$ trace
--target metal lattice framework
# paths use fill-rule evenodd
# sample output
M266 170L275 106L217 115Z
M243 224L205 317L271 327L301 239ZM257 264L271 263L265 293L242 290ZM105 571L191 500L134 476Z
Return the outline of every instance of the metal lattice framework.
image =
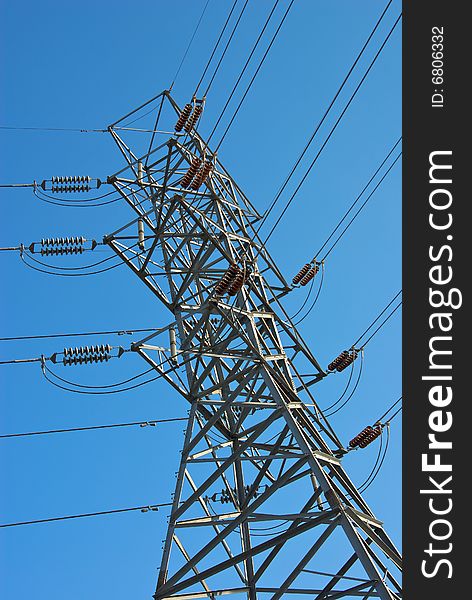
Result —
M290 288L254 232L260 216L194 128L180 135L157 131L161 121L172 127L181 111L168 92L164 92L108 128L126 160L126 167L108 179L136 214L134 220L105 237L105 241L171 312L174 321L132 347L191 404L156 590L154 598L210 598L230 594L243 598L279 598L285 595L323 599L377 597L390 600L402 597L398 580L401 563L400 554L342 467L343 445L319 409L311 390L326 375L284 311L280 299ZM213 162L213 170L198 191L182 187L181 181L195 157ZM238 263L245 274L245 284L233 295L218 295L214 288L232 263ZM124 120L141 119L150 119L150 128L131 133ZM124 140L134 134L133 144Z

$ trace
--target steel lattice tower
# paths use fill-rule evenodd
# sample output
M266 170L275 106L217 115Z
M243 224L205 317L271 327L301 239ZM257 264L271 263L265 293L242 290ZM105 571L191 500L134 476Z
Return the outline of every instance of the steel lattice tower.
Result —
M180 134L169 134L161 144L162 133L156 131L160 122L172 128L181 111L167 90L108 128L126 160L126 166L108 179L135 212L135 219L103 239L172 313L172 322L132 347L191 404L154 599L175 598L211 598L231 594L238 598L310 597L319 599L380 597L384 600L400 598L401 555L342 467L343 445L318 407L310 389L326 375L283 309L279 299L291 289L254 232L261 217L194 128ZM199 189L184 188L181 181L196 158L212 164L212 170ZM230 265L237 263L243 272L244 284L232 295L217 293L219 283ZM124 119L133 121L141 117L150 121L150 127L126 142L125 137L131 135Z

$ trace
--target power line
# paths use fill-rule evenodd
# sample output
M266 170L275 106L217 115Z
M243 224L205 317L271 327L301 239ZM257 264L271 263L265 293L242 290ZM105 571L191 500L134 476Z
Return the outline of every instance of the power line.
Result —
M207 0L205 5L191 37L188 44L177 70L171 84L170 89L171 91L184 63L189 51L198 30L206 11L209 4L210 0Z
M279 25L276 30L261 60L238 105L219 142L215 150L215 154L220 147L240 109L257 76L273 44L278 35L281 28L295 0L291 0L291 1L284 14Z
M393 153L395 149L401 141L402 137L400 137L388 153L362 190L358 195L347 211L345 213L331 233L314 256L313 261L318 257L350 213L357 204L363 195L377 175ZM388 171L387 171L375 189L376 189L385 178ZM335 243L327 253L324 258L329 254L334 247ZM345 229L340 237L344 234ZM369 197L370 198L372 196L373 192ZM396 161L400 157L397 157Z
M166 375L174 369L171 366L167 371L162 371L156 376L128 387L117 389L112 389L133 381L157 369L152 367L126 380L113 384L97 386L90 386L76 383L61 377L48 368L43 361L42 364L42 371L43 375L48 382L62 390L74 393L88 395L105 395L119 393L132 390L144 386L157 380ZM62 382L80 389L69 388L55 382L47 376L46 372L58 380ZM173 363L173 357L168 357L157 366L161 367L167 363ZM183 366L193 359L190 353L188 357L180 362L180 366Z
M355 364L354 365L354 361L351 366L349 377L347 382L344 388L342 393L336 402L329 406L323 409L323 411L328 410L329 410L339 403L344 397L348 391L351 382L353 377Z
M383 434L380 438L379 451L374 465L371 471L368 476L363 483L359 488L359 491L362 493L370 487L377 477L384 463L385 459L389 446L390 432L387 428L387 438L385 446L382 454Z
M322 263L320 282L316 296L304 315L295 322L294 325L297 326L306 319L315 307L320 296L323 288L324 276L325 271L324 268L324 264ZM312 292L311 287L309 293L307 296L306 301L307 301Z
M318 123L309 139L293 166L285 180L264 216L257 230L258 232L277 202L296 170L318 132L324 122L355 68L365 51L393 0L389 0L387 4L371 32L350 68L332 100Z
M337 408L331 412L325 413L325 417L330 417L338 412L351 400L355 393L359 385L361 378L363 370L363 365L364 361L363 358L363 354L361 354L361 361L357 379L354 386L346 400ZM339 401L332 405L332 406L325 410L332 408L337 405Z
M379 326L372 334L367 340L367 341L362 344L364 348L367 344L386 323L400 307L402 305L402 301L399 302L399 303L393 310Z
M135 389L156 381L162 376L158 375L149 379L127 387L118 389L105 389L94 390L76 389L68 388L52 380L46 373L46 372L60 380L64 381L63 379L56 375L53 371L46 367L42 371L44 377L48 382L62 390L74 393L88 395L104 395L121 393ZM133 379L137 379L153 369L152 368L132 378ZM98 388L111 388L112 386L96 386ZM70 384L83 388L86 386L80 386L76 384ZM113 387L117 387L115 383Z
M143 333L160 331L164 329L154 328L146 328L142 329L127 329L103 331L85 332L64 333L54 334L42 334L26 336L22 336L4 337L0 338L0 342L5 341L33 340L34 339L48 339L68 337L79 337L99 335L110 335L114 334L119 335L131 335L135 333Z
M274 4L254 45L237 79L227 100L206 142L207 146L208 145L220 122L236 90L238 86L261 39L272 17L275 10L278 5L279 0L276 0Z
M20 255L21 260L23 261L25 265L34 270L42 273L54 276L63 277L81 277L90 276L103 273L119 267L126 263L118 262L108 267L89 272L79 273L58 273L53 271L49 271L35 266L29 263L24 257L28 255L28 259L40 264L42 263L36 259L29 254L25 252ZM53 265L46 265L52 268L54 268ZM83 269L87 268L86 265ZM114 256L109 258L115 258Z
M69 428L58 429L38 431L7 434L0 434L0 439L25 437L43 435L48 435L60 433L78 432L87 431L138 426L142 427L149 426L154 426L159 424L182 421L187 421L186 416L181 418L174 418L154 420L132 422L92 426Z
M381 422L385 417L396 405L402 401L402 396L400 396L398 400L393 403L384 413L377 421L377 422ZM401 410L401 406L395 413L394 416ZM393 417L390 418L390 419L391 420Z
M27 252L26 248L23 246L19 248L27 255L29 259L38 264L45 267L54 269L57 271L83 271L94 268L117 258L115 254L98 261L77 267L64 267L44 262L32 256L32 253ZM85 249L85 251L92 251L89 249Z
M359 337L353 344L354 348L360 341L370 330L401 294L403 290L400 290L386 306L363 333ZM390 318L402 304L401 300L398 305L388 316L373 333L367 340L367 341L363 343L362 348L364 348L367 344L374 336L383 326Z
M0 130L10 130L14 131L17 130L47 132L47 131L60 132L69 132L92 133L109 133L108 129L92 129L70 128L39 127L27 127L5 126L0 126ZM175 136L181 136L186 134L171 131L153 129L133 128L123 126L121 127L117 126L112 129L137 132L167 134ZM143 117L143 114L139 119Z
M17 188L34 187L35 185L35 183L16 183L14 184L0 184L0 188Z
M50 131L72 132L89 133L106 133L109 131L106 129L91 129L75 128L53 127L33 127L11 126L0 126L0 130L14 130L37 131L43 131L41 132Z
M137 511L145 512L152 511L150 512L158 511L159 508L173 505L170 502L168 503L154 504L135 507L115 509L102 511L55 517L18 522L0 524L0 528L14 527L19 526L54 522L81 518L107 515Z
M217 64L213 74L203 95L205 98L208 94L214 80L217 74L223 60L228 49L230 45L234 35L239 25L243 15L246 9L249 0L245 0L245 2L236 22L230 35L224 48L221 56Z
M35 187L33 193L37 198L46 203L62 207L79 208L101 207L118 201L122 198L119 195L109 200L94 203L93 199L79 199L75 200L69 199L56 198L46 194L36 186Z
M199 88L203 80L216 52L222 37L228 25L235 8L238 0L234 0L233 4L217 40L205 67L205 68L199 81L194 92L194 97L196 97Z
M387 43L400 20L403 15L400 13L373 59L340 115L331 129L328 135L297 186L287 202L281 213L272 227L262 244L265 245L272 235L288 209L323 151L348 109L370 72Z
M338 237L326 253L321 260L325 260L336 246L350 227L360 213L375 193L385 179L396 164L402 155L401 151L397 156L393 162L384 174L358 210L351 219Z
M390 423L402 410L402 406L400 406L398 410L388 419L388 423Z
M318 291L314 300L303 317L298 320L295 325L301 323L311 313L317 302L321 292L324 276L324 262L329 255L342 238L349 228L380 186L389 173L393 168L399 159L402 153L400 152L363 203L331 246L324 256L320 259L322 267L321 279ZM345 220L354 207L355 207L369 186L393 152L396 147L400 142L402 138L400 137L370 179L363 189L341 219L323 244L320 249L314 256L311 262L314 263L321 252ZM305 300L298 312L296 314L300 312L310 297L313 287L313 280Z
M360 492L363 493L369 488L376 479L381 470L385 460L389 446L390 436L390 430L387 426L387 438L385 446L382 457L379 462L380 450L379 455L376 462L377 468L374 473L371 473L367 479L359 489ZM374 467L375 470L375 464Z
M10 360L0 361L0 365L13 364L21 364L28 363L41 362L42 358L32 358L28 359L14 359Z
M81 198L78 199L62 197L55 195L47 194L41 187L34 183L35 190L39 192L44 196L50 199L67 203L87 203L97 201L114 194L116 194L116 198L119 199L123 197L113 189L111 191L100 194L98 196Z

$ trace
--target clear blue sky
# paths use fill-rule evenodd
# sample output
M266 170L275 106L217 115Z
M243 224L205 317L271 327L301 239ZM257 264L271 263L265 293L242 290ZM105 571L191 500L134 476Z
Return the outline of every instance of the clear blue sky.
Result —
M204 0L160 1L68 2L1 2L0 126L102 128L169 85L204 4ZM236 121L221 148L219 158L261 212L269 204L387 2L373 0L297 0ZM168 501L174 484L184 426L180 423L155 428L112 430L1 441L1 523ZM149 598L154 589L166 512L138 513L0 530L2 572L0 594L5 599L87 600ZM398 28L268 246L286 277L290 278L321 244L401 133L401 32ZM299 328L323 366L356 339L401 286L401 171L397 165L327 262L325 286L316 308ZM49 277L25 268L16 253L2 253L1 336L101 329L158 327L169 322L168 315L142 284L123 268L95 277L72 279ZM162 382L126 394L95 397L65 393L43 381L38 365L1 367L0 433L185 416L187 405ZM29 182L65 173L103 177L120 169L121 159L109 135L0 130L1 182ZM0 189L1 247L51 236L78 235L99 239L132 218L128 208L118 203L95 209L67 209L40 203L28 189ZM364 375L354 400L332 419L337 433L346 442L401 395L401 318L398 312L366 348ZM250 0L245 18L209 94L200 133L209 132L273 2ZM401 543L401 419L392 424L391 447L383 470L365 495L395 541ZM174 96L182 106L189 99L231 4L229 0L212 0L174 89ZM119 362L67 372L81 382L109 383L144 369L138 357L126 357ZM62 341L0 343L1 359L47 355L64 347ZM396 0L331 118L332 123L402 7ZM361 484L376 458L375 447L345 458L345 466L354 482ZM334 402L346 381L337 375L315 389L321 408ZM304 295L300 290L285 301L289 311L297 308ZM306 165L323 139L323 134L307 157Z

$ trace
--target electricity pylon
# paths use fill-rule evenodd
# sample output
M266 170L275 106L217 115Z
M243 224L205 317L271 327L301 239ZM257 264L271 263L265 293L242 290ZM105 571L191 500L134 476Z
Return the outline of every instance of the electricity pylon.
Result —
M167 90L108 128L126 160L126 166L108 179L135 212L135 219L103 239L173 314L170 324L132 346L191 405L154 598L211 598L231 594L241 598L280 598L285 595L323 599L379 597L385 600L400 598L401 556L342 467L343 446L313 398L312 386L327 376L287 316L279 299L291 290L254 231L261 217L196 130L202 107L198 100L181 111ZM170 128L178 118L177 132L171 134L157 130L163 119ZM142 116L139 135L123 121L135 122ZM145 119L151 119L148 129L141 126Z

